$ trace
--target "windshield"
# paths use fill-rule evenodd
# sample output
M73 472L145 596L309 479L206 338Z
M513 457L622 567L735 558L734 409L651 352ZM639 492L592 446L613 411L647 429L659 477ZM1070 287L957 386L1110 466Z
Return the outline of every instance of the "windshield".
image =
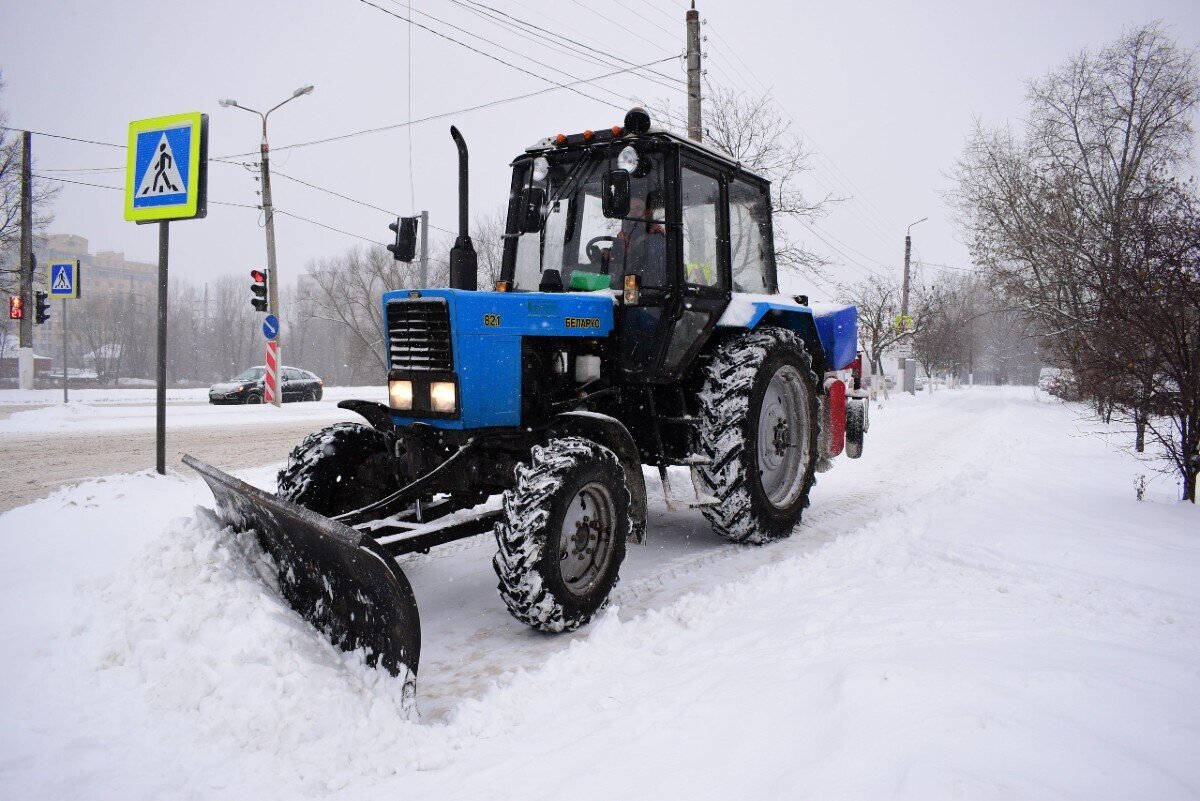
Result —
M537 291L545 269L558 269L567 290L620 289L625 273L639 274L642 286L663 286L666 278L666 239L664 222L661 155L647 152L642 154L647 168L644 175L631 177L630 215L625 220L604 218L601 193L603 174L615 166L607 151L548 153L552 167L541 185L547 192L549 203L542 231L520 234L515 247L514 289ZM518 167L521 187L529 186L529 163Z
M232 379L234 381L256 381L262 378L266 369L259 367L250 368L239 374Z

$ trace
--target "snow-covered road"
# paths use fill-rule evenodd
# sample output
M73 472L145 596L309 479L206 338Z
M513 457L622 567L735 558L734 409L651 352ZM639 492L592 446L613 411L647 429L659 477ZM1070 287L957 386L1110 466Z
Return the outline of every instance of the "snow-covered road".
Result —
M420 723L404 721L397 682L328 646L276 600L257 577L253 547L224 534L196 504L211 505L207 490L192 476L123 475L85 484L0 515L0 532L9 548L0 571L0 634L7 643L0 669L0 795L15 798L359 797L372 793L421 798L1196 798L1200 784L1200 516L1194 506L1134 500L1133 479L1147 468L1107 445L1100 428L1026 390L974 389L895 399L874 415L864 457L820 476L804 523L791 539L758 549L717 542L698 513L668 514L653 487L649 545L630 548L610 613L586 630L555 638L530 631L508 618L495 592L488 537L402 559L421 606L424 646L419 682ZM242 471L246 479L270 487L273 469Z

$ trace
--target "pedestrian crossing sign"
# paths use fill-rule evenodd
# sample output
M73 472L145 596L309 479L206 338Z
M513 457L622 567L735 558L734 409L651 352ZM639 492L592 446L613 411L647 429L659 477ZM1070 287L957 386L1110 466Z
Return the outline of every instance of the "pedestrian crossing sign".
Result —
M129 129L127 156L125 219L140 222L186 219L204 217L206 213L207 154L207 115L195 112L154 118L131 122Z
M54 298L71 299L79 297L81 276L79 260L69 261L51 262L47 276L49 297Z

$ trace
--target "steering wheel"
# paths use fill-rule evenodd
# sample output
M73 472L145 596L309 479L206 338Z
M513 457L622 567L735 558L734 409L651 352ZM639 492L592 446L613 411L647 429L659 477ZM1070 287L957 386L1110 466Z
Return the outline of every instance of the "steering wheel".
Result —
M585 252L591 263L599 269L603 266L603 250L598 246L602 242L614 243L617 241L615 236L602 235L591 238L586 245Z

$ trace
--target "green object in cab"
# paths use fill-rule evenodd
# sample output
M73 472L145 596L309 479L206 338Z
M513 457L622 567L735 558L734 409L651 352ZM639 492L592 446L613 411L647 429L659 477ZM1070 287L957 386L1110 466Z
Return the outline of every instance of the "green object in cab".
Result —
M569 288L570 290L589 291L594 291L608 289L610 285L610 276L606 275L581 271L576 270L572 272Z

